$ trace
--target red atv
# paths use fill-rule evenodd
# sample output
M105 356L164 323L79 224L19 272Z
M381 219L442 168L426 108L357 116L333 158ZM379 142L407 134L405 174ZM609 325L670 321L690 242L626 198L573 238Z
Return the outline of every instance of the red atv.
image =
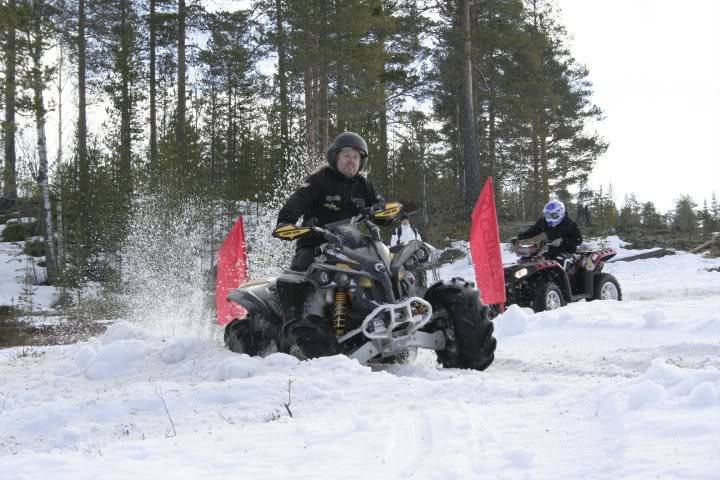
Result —
M545 240L531 244L520 244L514 247L519 258L516 263L505 267L504 272L507 304L517 304L524 307L530 307L536 312L556 309L569 303L584 299L588 301L609 299L622 300L621 288L615 277L602 271L605 262L617 254L615 250L610 248L592 251L580 250L574 254L566 254L566 258L557 260L545 258L543 254L548 250Z

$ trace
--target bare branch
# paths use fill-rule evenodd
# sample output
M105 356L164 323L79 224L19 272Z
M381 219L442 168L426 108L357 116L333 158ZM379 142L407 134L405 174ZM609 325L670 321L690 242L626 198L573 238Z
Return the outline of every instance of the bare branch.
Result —
M291 393L292 379L291 377L288 381L288 402L283 404L286 410L291 418L293 417L292 411L290 410L291 400Z
M235 422L231 419L226 418L222 413L218 413L220 417L228 423L232 425L235 425Z
M168 438L177 436L176 430L172 419L170 415L163 396L159 383L156 390L156 395L161 399L164 409L169 420L172 430L172 434L171 436L169 431L164 435Z

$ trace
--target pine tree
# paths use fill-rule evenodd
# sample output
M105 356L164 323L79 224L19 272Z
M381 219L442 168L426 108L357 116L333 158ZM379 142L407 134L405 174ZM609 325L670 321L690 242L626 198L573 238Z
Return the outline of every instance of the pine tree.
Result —
M672 225L673 230L679 232L691 234L697 234L699 230L699 226L698 217L695 211L697 205L689 195L682 195L676 202L673 216Z
M655 230L664 229L666 225L663 218L656 210L656 208L653 202L647 202L643 204L641 215L641 224L646 228Z

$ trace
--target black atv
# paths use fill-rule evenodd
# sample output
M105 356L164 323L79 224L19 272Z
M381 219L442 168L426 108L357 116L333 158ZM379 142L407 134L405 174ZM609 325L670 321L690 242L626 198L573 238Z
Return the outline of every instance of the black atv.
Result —
M247 318L234 320L225 328L225 344L231 351L253 355L264 355L276 350L303 358L302 352L286 342L282 333L283 312L297 307L280 300L279 291L291 284L302 285L302 308L304 312L314 312L330 325L335 334L340 352L363 363L394 360L419 347L436 350L439 362L444 366L484 370L493 362L496 345L488 307L482 304L478 289L458 277L448 282L439 281L427 289L421 280L430 266L430 248L421 241L412 240L392 256L381 240L379 229L373 220L394 219L402 206L396 202L373 207L353 218L318 227L281 226L274 232L277 237L290 240L314 233L323 235L327 242L321 246L321 252L306 272L286 271L274 280L268 279L248 282L228 295L228 299L241 305L247 310Z
M530 244L520 244L514 247L519 258L516 263L505 267L504 272L507 304L517 304L524 307L530 307L536 312L556 309L569 303L584 299L588 301L609 299L622 300L621 287L615 277L602 271L605 262L618 253L611 248L592 251L580 250L574 254L568 254L564 260L548 259L542 255L548 250L545 240Z

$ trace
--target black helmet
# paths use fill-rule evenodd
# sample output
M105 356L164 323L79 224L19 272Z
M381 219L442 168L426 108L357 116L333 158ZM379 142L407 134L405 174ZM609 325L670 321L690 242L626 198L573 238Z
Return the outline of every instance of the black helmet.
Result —
M358 134L351 132L345 132L336 136L327 152L327 156L326 157L328 164L335 168L337 168L336 160L337 154L343 147L351 147L360 151L361 155L361 163L359 171L362 172L365 168L367 163L368 149L366 141Z

